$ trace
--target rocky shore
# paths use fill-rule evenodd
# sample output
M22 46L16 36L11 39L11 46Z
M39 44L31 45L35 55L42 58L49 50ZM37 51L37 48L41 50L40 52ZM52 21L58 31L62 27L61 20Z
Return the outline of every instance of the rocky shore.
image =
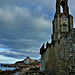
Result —
M48 74L41 72L40 71L40 67L34 66L33 66L26 68L22 68L16 69L12 71L9 70L3 71L0 70L0 75L48 75Z
M49 75L43 72L40 72L40 67L33 67L31 68L22 69L22 70L17 72L11 75Z

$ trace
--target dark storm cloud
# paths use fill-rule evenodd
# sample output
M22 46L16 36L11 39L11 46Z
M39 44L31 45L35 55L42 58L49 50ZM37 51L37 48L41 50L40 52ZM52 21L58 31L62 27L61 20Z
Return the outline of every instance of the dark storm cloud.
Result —
M2 54L2 55L14 58L20 58L28 56L35 57L39 58L39 50L43 42L50 41L51 41L50 36L52 32L51 26L52 28L51 24L53 17L55 9L54 6L55 8L55 0L30 0L32 1L28 0L0 0L0 47L9 49L9 51L1 51L0 54ZM70 3L71 14L72 13L74 14L75 11L74 10L75 8L73 8L74 6L74 0Z
M22 59L20 58L26 57L26 55L22 53L15 52L9 51L0 51L0 54L4 54L2 55L15 58L17 58Z
M1 8L0 6L0 36L1 34L0 39L1 46L0 47L3 47L8 49L11 51L1 51L0 54L4 55L5 56L16 58L20 58L28 56L35 57L39 57L39 52L40 44L41 46L42 42L45 42L47 38L49 41L49 37L46 36L50 36L50 31L49 29L51 28L50 26L50 22L46 19L45 18L43 15L43 11L41 15L40 14L39 12L37 17L37 15L33 15L33 13L30 9L25 7L21 7L18 5L13 7L13 5L12 5L9 7L7 8L6 6L6 8L2 6ZM34 12L37 13L37 12L38 11ZM10 2L8 5L9 6ZM34 11L33 8L32 10ZM49 33L46 32L48 32L49 30ZM5 4L7 4L6 2Z

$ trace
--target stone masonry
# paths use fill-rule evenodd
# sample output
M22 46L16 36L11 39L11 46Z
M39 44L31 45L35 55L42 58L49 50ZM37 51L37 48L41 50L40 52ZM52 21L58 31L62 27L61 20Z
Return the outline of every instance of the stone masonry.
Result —
M56 11L53 22L53 29L52 42L50 43L47 42L46 47L46 49L44 43L41 48L40 47L41 61L41 65L40 70L45 72L49 75L75 75L75 28L73 28L73 18L69 13L68 0L57 0L56 3ZM63 8L63 13L60 12L60 4Z
M74 29L66 36L64 36L58 41L54 44L52 42L51 44L47 43L47 47L45 49L44 47L40 49L43 50L43 52L41 56L41 65L40 70L43 71L49 72L53 75L69 75L69 73L75 73L75 29ZM56 74L53 74L54 73Z

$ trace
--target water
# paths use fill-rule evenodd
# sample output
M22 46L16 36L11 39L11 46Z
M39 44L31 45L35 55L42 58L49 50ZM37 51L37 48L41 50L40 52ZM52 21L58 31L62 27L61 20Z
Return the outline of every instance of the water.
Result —
M7 70L11 70L11 71L17 68L11 67L1 67L1 64L0 66L0 70L4 71Z

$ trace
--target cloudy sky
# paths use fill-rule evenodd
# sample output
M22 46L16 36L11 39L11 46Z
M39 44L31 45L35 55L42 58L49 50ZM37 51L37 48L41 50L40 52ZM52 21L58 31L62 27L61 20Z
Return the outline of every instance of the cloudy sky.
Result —
M33 59L39 59L40 57L39 52L41 51L39 50L42 44L43 43L49 41L49 42L51 41L50 37L51 39L52 29L52 24L51 24L55 11L55 4L56 0L0 0L0 63L14 63L16 61L25 59L25 57L29 56ZM75 0L69 0L70 12L74 17L75 15ZM75 22L75 16L74 18L74 24Z

